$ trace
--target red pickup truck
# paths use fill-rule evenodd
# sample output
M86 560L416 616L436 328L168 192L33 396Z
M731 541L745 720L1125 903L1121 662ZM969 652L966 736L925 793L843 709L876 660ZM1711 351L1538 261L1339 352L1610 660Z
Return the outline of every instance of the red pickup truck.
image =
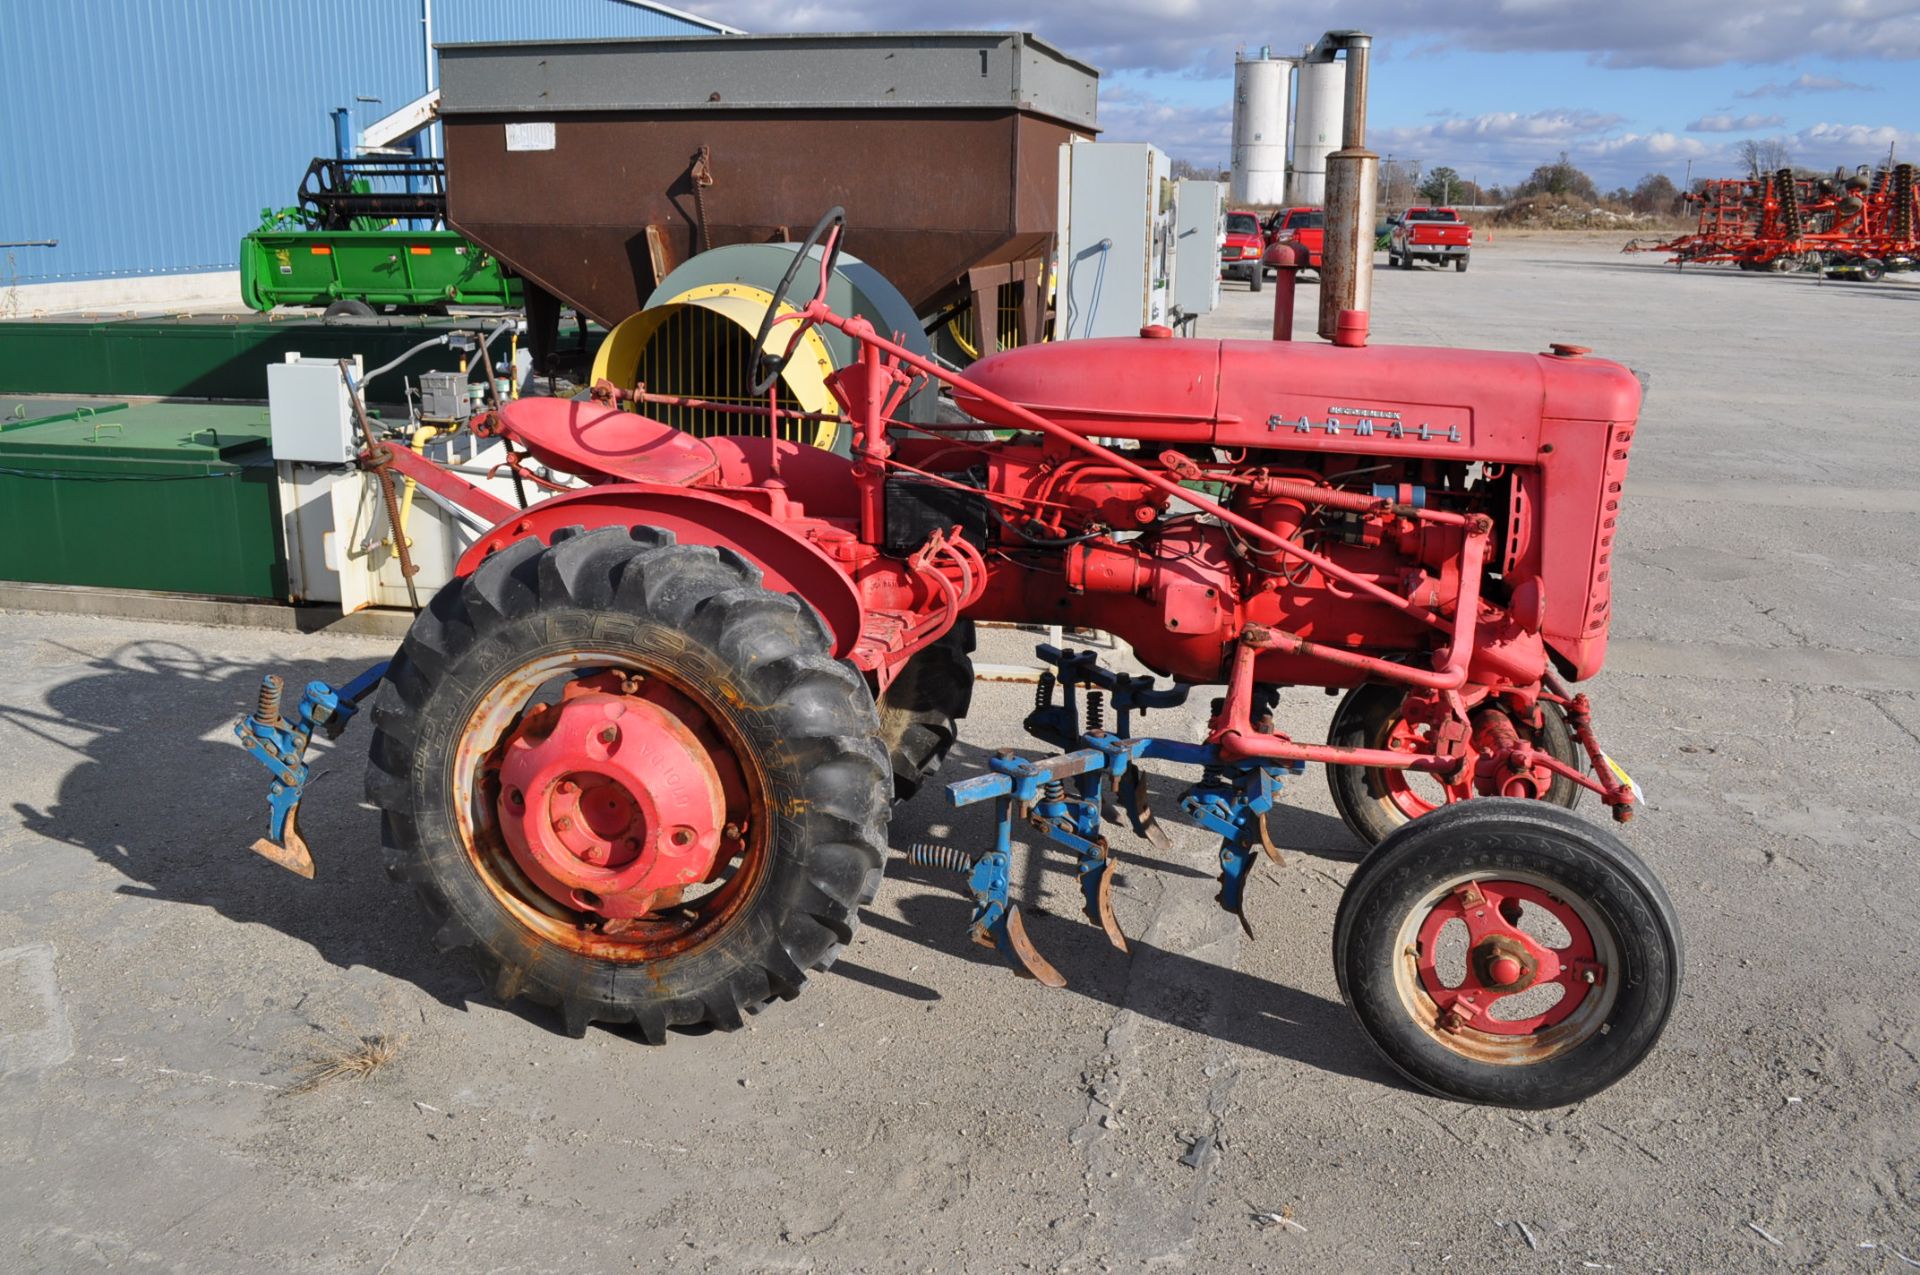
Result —
M1321 267L1324 242L1325 216L1324 209L1317 207L1291 207L1277 210L1270 216L1266 225L1266 240L1269 245L1283 241L1298 243L1307 253L1307 267L1317 270Z
M1451 260L1456 271L1463 272L1467 269L1472 245L1472 228L1451 208L1419 207L1409 209L1390 221L1389 263L1402 268L1410 268L1416 260L1428 260L1443 264Z
M1225 231L1220 258L1221 278L1246 280L1252 291L1261 291L1264 275L1262 261L1265 245L1259 220L1254 213L1242 211L1231 211L1226 214Z

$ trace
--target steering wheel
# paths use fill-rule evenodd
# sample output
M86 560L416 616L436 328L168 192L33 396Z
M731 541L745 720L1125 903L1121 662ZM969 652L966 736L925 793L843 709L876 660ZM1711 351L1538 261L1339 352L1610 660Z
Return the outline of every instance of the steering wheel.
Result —
M817 223L795 253L793 259L773 293L753 343L753 353L749 362L750 394L755 397L764 396L778 382L794 355L804 334L813 325L810 319L797 320L795 331L782 353L777 356L767 353L765 346L780 316L780 310L799 272L812 250L831 234L831 240L821 265L819 284L807 306L824 299L837 264L845 221L844 207L834 205Z

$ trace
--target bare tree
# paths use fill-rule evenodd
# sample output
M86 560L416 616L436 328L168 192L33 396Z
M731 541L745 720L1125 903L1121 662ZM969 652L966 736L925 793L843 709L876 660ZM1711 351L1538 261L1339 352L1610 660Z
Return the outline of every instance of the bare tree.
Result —
M1667 214L1673 212L1678 205L1680 194L1674 183L1665 174L1649 173L1642 178L1631 193L1630 202L1636 212L1654 214Z
M1395 160L1389 157L1380 164L1380 185L1379 198L1384 210L1398 210L1406 206L1407 202L1417 194L1420 170L1418 160Z
M1746 165L1749 178L1756 180L1764 178L1781 169L1791 167L1790 155L1785 138L1757 139L1750 138L1740 143L1739 154L1742 162Z
M1171 160L1170 175L1176 179L1196 179L1213 181L1226 180L1228 176L1227 172L1216 166L1199 164L1183 157L1176 157Z

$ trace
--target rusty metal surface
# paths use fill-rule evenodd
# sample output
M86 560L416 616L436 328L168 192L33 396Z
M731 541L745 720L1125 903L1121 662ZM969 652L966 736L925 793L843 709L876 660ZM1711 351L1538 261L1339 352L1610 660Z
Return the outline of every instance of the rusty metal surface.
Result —
M250 848L268 860L308 880L314 879L315 867L309 848L297 830L297 807L296 812L288 818L284 845L277 844L268 838L255 839Z
M734 920L765 879L775 848L765 765L728 715L726 705L739 701L735 686L692 674L687 665L707 663L698 655L654 636L630 647L582 648L535 657L500 679L481 698L462 727L454 758L455 791L466 795L452 809L462 849L485 887L526 930L529 946L542 941L597 959L630 964L658 961L701 946ZM575 682L581 674L602 684L611 676L627 694L641 694L681 719L719 774L727 820L711 874L703 884L660 891L657 910L637 916L607 916L581 899L562 906L523 871L503 833L502 772L507 749L530 704L555 684Z
M1350 340L1337 340L1343 311L1363 315L1370 311L1379 156L1367 148L1366 135L1371 37L1362 32L1329 32L1321 47L1338 47L1345 51L1346 71L1342 147L1327 157L1325 187L1326 209L1317 333L1323 338L1341 344L1365 344L1365 320L1356 320L1357 336Z
M544 289L608 326L639 312L656 284L656 257L686 258L706 245L775 241L837 202L848 210L848 246L899 288L922 314L945 294L956 293L970 269L1046 257L1057 217L1058 145L1085 131L1020 111L743 110L653 111L567 113L555 119L553 150L508 151L503 128L520 117L501 114L452 115L445 121L450 223ZM704 146L713 183L699 193L709 222L702 224L692 168Z

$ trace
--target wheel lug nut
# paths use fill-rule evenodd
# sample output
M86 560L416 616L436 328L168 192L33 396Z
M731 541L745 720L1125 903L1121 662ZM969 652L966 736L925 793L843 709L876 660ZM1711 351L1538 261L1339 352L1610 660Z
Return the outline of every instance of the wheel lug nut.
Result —
M619 739L619 732L617 727L611 724L600 730L598 738L602 743L611 746Z
M571 831L573 827L573 821L568 817L563 816L555 822L554 826L556 831L563 834Z

